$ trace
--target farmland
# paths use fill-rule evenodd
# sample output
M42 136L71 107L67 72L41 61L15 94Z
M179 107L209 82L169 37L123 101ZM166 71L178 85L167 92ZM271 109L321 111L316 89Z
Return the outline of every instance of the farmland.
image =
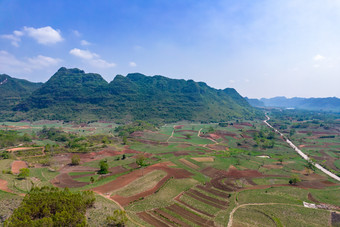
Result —
M138 130L131 130L135 125L118 129L116 123L100 122L76 124L59 121L17 122L3 122L0 126L3 134L10 135L12 139L2 145L0 165L0 198L3 204L11 204L1 212L1 222L8 218L14 208L18 207L22 198L32 187L53 186L63 188L67 187L72 191L93 190L96 194L95 206L86 213L87 221L90 226L106 225L106 217L112 215L115 209L124 209L128 217L127 226L240 226L246 225L281 226L324 226L326 222L332 224L332 211L340 212L340 183L314 168L305 161L277 134L267 127L261 120L245 121L236 121L206 124L187 122L180 122L152 127L137 122ZM270 113L272 125L280 130L316 162L338 175L340 174L339 158L340 118L324 119L303 119L299 116L295 118L288 114L283 116L274 111ZM313 209L304 207L303 202L321 205L326 209ZM29 177L18 177L22 168L29 168ZM99 174L104 166L108 172ZM71 164L73 159L79 159L76 164ZM298 181L289 183L294 177ZM280 214L283 209L286 215Z

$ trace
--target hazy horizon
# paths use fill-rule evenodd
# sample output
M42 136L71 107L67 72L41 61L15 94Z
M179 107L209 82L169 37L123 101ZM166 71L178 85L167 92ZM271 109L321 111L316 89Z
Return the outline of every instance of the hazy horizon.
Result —
M241 95L251 98L267 98L280 96L293 97L340 97L340 63L340 44L340 29L337 22L340 18L340 2L331 0L319 1L296 0L222 1L165 1L92 1L72 2L63 0L59 1L42 1L26 2L15 0L5 0L0 2L0 20L3 24L0 28L0 72L16 78L21 78L36 82L46 82L60 67L75 68L100 74L109 82L118 74L125 75L129 73L138 72L149 76L160 75L176 79L191 79L204 82L213 88L223 89L229 87L235 88Z

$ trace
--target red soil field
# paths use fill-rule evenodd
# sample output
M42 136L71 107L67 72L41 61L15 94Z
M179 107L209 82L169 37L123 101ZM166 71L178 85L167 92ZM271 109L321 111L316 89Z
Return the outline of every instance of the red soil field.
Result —
M123 197L119 195L115 195L111 197L113 199L119 203L120 205L125 206L129 204L129 203L139 199L140 198L148 196L156 192L170 177L169 175L168 175L163 178L152 188L148 190L137 194L129 197Z
M211 184L206 184L205 186L201 185L199 185L196 187L202 190L212 194L216 196L219 196L223 198L229 198L229 194L224 192L218 191L220 190L213 189Z
M200 226L207 226L212 227L210 226L215 226L213 221L209 220L208 220L197 215L196 215L188 210L176 204L174 204L165 208L175 213L192 222Z
M186 194L191 197L197 200L209 205L217 208L222 209L226 208L226 206L224 206L214 203L199 196L193 193L189 192L186 193Z
M19 174L20 170L20 169L25 168L27 168L27 166L26 162L22 161L15 161L12 163L11 170L13 174Z
M168 225L149 214L145 212L142 212L137 214L140 218L147 222L156 227L167 227L170 225Z
M184 125L178 125L173 127L175 128L173 129L180 129L184 127Z
M180 226L187 227L191 227L191 226L180 220L174 217L160 209L157 209L153 211L161 216L166 217L164 218L168 219L173 222Z
M55 177L51 182L54 185L58 187L62 187L63 188L67 187L72 188L76 187L80 187L90 184L85 182L80 182L76 181L71 178L68 173L62 173Z
M110 182L104 185L97 187L93 189L95 191L103 194L106 193L116 190L127 185L138 178L154 170L161 170L166 171L168 175L166 176L177 178L175 179L187 178L193 175L189 172L183 169L175 168L171 168L167 166L171 164L171 162L164 162L162 163L158 163L147 167L143 169L138 169L132 172L125 175L121 176Z

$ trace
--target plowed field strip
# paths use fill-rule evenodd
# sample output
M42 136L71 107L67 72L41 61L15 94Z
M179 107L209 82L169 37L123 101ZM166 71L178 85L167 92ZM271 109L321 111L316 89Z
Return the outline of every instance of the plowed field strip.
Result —
M67 173L63 173L59 175L51 182L58 187L67 187L72 188L76 187L80 187L90 184L85 182L80 182L73 180Z
M70 177L73 179L80 178L82 177L93 176L96 174L94 173L90 174L74 175Z
M175 223L179 225L180 226L186 227L190 227L190 225L189 225L184 222L180 220L175 217L172 216L164 211L160 209L157 209L153 211L155 212L159 215L165 218L170 220L170 221Z
M216 217L215 216L208 213L192 206L183 201L179 200L181 199L177 199L175 200L182 204L190 208L191 209L196 211L205 215L214 218L212 217Z
M156 227L167 227L170 225L168 225L163 222L162 222L156 218L145 212L141 212L141 213L136 214L145 221Z
M132 196L128 197L123 197L119 195L115 195L111 197L116 201L123 206L125 206L129 204L129 203L134 201L140 198L148 196L156 192L170 177L171 176L167 175L152 188L148 190Z
M217 204L205 199L201 198L201 197L189 192L188 192L185 194L195 199L211 206L221 209L225 209L227 207L225 206L224 206Z
M229 198L229 194L227 193L221 192L215 189L202 186L203 185L199 185L196 187L202 190L212 194L216 196L219 196L223 198Z
M191 168L195 169L196 170L200 168L200 167L189 161L183 158L178 160L180 161L184 164Z
M198 196L202 198L210 201L220 205L225 206L227 205L227 202L225 201L220 200L206 195L196 190L192 189L190 189L189 192Z
M176 204L174 204L166 208L167 209L175 213L192 222L201 226L214 226L214 223L197 215L196 215L188 210Z

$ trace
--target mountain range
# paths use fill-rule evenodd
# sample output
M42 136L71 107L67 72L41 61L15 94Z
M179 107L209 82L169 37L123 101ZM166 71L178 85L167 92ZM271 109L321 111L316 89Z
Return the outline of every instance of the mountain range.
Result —
M234 88L215 89L202 82L196 82L192 80L184 80L172 79L162 76L148 76L138 73L131 73L126 76L118 75L109 83L98 74L85 72L79 69L67 69L62 67L45 83L34 83L24 80L16 79L4 74L0 75L0 95L5 98L0 102L0 120L32 120L51 119L76 121L114 120L118 121L143 120L160 122L172 122L182 120L209 122L225 121L236 118L243 119L251 119L262 116L262 112L252 107Z
M317 111L325 111L340 112L340 99L335 97L321 98L301 98L297 97L291 98L282 97L281 95L281 97L254 99L252 99L246 98L249 104L255 107L273 107L288 108L301 109Z

